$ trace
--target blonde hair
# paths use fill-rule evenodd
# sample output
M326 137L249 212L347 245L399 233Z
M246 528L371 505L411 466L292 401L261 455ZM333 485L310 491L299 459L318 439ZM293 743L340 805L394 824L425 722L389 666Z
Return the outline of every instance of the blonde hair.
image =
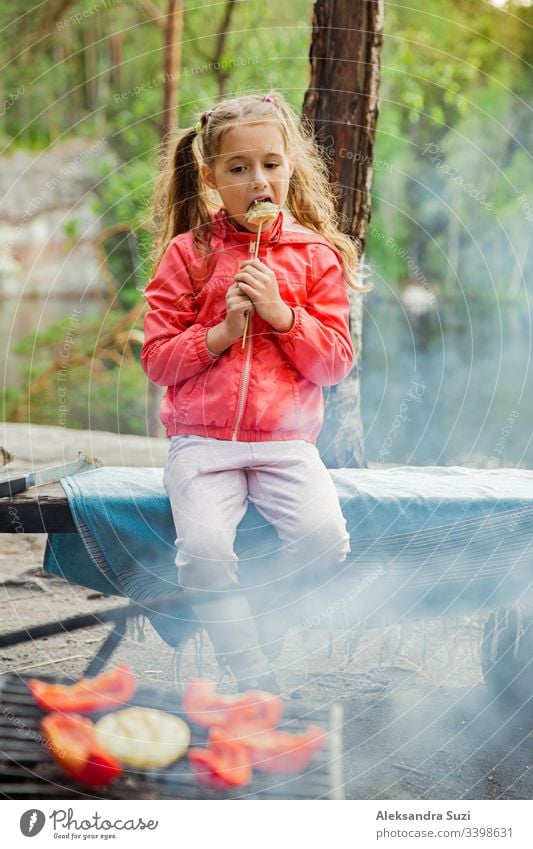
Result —
M315 141L311 123L305 117L299 124L295 114L279 92L273 91L266 95L246 95L221 101L211 110L200 114L197 126L186 130L175 129L169 134L159 162L159 172L152 204L152 225L154 234L153 257L155 271L171 239L182 232L194 231L194 246L207 259L205 275L211 274L213 262L210 250L212 231L211 205L208 200L208 188L203 181L200 168L202 161L210 166L219 153L224 135L231 129L245 122L252 123L275 121L279 123L286 147L294 161L294 170L290 179L286 206L299 223L327 239L340 255L347 284L358 292L372 291L373 285L357 285L356 278L360 268L356 242L338 229L334 188L330 184L328 166Z

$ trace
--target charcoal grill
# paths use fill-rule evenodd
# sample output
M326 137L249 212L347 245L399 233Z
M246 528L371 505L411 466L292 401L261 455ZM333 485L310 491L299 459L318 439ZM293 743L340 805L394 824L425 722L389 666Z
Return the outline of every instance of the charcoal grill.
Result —
M324 706L298 700L285 702L283 729L297 733L304 731L311 724L320 725L328 734L327 747L315 754L307 770L296 774L271 774L254 771L252 783L239 791L217 792L200 785L186 758L164 770L143 770L127 768L119 779L101 790L75 785L52 758L41 739L39 724L44 715L31 696L27 684L32 675L7 674L0 677L0 798L56 799L218 799L222 798L299 799L343 798L342 749L342 707L337 704ZM41 638L103 624L111 626L109 632L85 669L85 676L94 676L100 672L124 636L127 620L141 612L154 611L172 611L176 617L186 616L189 608L184 602L182 593L145 601L142 606L131 604L51 622L0 636L0 647L7 647ZM207 741L207 729L193 724L183 714L178 692L140 685L128 705L158 708L184 719L191 728L191 746L204 746ZM42 680L52 683L73 683L67 678L43 676ZM192 626L184 617L184 639ZM98 719L104 713L96 713L91 718Z
M286 701L282 729L301 733L310 724L318 724L328 732L327 747L315 754L307 770L296 774L261 773L254 770L252 783L245 788L225 792L208 789L200 785L186 757L167 769L126 769L124 775L107 787L101 789L85 788L74 783L53 760L42 742L39 725L43 713L34 702L26 684L31 676L0 675L0 799L217 799L225 798L244 799L342 799L343 782L341 733L342 723L342 707L337 704L323 706L301 701ZM207 729L194 725L183 714L178 693L140 685L129 705L160 708L186 720L191 728L191 746L206 745ZM47 677L43 679L52 683L64 683L67 679ZM104 714L94 714L95 719Z

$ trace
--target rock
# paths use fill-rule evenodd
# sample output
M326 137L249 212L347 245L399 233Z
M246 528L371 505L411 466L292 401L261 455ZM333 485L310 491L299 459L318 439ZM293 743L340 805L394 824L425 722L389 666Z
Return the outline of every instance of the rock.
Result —
M79 451L101 460L104 465L113 466L150 467L163 468L166 462L169 443L166 438L152 438L134 435L125 435L102 431L77 430L45 425L5 422L0 425L0 440L15 457L15 461L9 466L9 476L18 469L32 467L36 468L75 460Z
M87 140L76 137L38 154L20 149L0 159L0 296L97 294L103 291L105 282L100 270L101 260L93 243L101 227L98 217L92 208L95 195L93 191L101 178L96 167L104 160L114 165L116 157L108 150L105 139Z

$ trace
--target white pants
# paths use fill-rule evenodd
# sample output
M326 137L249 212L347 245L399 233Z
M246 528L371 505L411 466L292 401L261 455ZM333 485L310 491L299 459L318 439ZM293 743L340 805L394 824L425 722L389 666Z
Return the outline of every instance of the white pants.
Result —
M287 571L302 574L311 567L313 571L331 568L343 561L350 550L349 536L333 482L314 445L303 440L254 442L229 441L192 435L172 436L163 480L171 505L176 532L178 579L185 592L220 591L219 599L194 606L195 612L208 631L216 653L225 656L237 678L255 677L268 670L268 664L259 647L257 631L244 593L226 592L239 588L237 573L238 558L234 551L236 531L248 508L248 502L252 502L263 517L275 527L290 565Z

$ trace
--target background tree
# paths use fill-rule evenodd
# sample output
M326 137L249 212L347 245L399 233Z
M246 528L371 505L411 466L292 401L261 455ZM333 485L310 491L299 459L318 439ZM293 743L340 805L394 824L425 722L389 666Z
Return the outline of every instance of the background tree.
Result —
M314 122L316 136L331 157L331 180L339 188L338 207L339 223L342 230L356 239L362 260L370 214L370 191L372 183L375 136L378 112L383 19L383 0L315 0L312 43L310 52L311 80L304 102L303 113ZM332 467L366 466L363 448L363 429L360 410L360 378L362 358L362 295L351 291L352 305L350 327L356 355L355 365L349 377L339 386L329 388L325 423L317 446L327 466Z

